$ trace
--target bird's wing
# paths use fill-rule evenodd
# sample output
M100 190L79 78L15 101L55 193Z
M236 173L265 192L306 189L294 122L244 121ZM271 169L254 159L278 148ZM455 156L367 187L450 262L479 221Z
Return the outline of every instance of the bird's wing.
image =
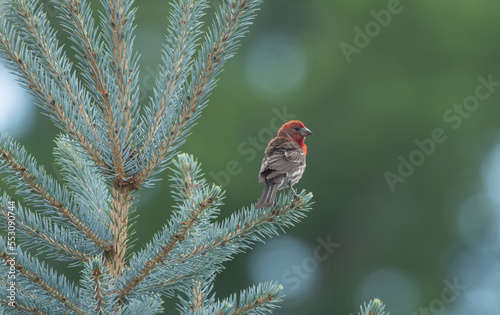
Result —
M268 180L279 177L284 174L291 173L296 169L298 165L305 163L305 155L303 149L295 142L285 139L278 138L270 142L266 150L266 154L263 160L259 176L259 181Z

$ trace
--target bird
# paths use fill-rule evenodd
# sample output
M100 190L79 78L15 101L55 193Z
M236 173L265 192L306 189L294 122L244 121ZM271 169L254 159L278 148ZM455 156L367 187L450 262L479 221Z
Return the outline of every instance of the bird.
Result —
M289 187L295 200L299 198L292 186L300 180L306 167L306 163L307 147L304 142L306 137L313 134L300 120L293 120L284 124L279 130L276 137L271 140L267 145L259 174L259 182L265 182L265 187L258 201L255 206L255 209L271 207L275 205L277 190L283 189Z

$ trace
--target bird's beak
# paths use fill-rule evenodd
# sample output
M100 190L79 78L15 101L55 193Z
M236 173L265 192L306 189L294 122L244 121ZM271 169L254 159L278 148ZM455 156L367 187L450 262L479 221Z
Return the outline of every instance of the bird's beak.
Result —
M311 135L312 135L312 133L309 129L304 127L304 128L301 129L300 134L304 137Z

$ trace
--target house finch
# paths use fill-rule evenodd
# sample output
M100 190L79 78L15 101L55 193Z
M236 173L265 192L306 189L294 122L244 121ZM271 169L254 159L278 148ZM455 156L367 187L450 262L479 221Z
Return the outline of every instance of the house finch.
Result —
M256 209L261 208L270 207L275 204L277 190L289 187L294 198L299 198L292 186L300 180L305 169L306 161L307 148L304 143L305 137L313 133L301 122L295 119L283 125L279 130L276 137L270 141L266 149L259 175L259 182L265 181L265 187L255 207Z

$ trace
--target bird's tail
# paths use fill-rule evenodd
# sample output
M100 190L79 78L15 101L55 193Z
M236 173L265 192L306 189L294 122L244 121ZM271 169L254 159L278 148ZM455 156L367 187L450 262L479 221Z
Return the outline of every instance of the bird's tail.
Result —
M275 205L276 194L280 183L276 183L266 182L265 187L255 207L255 209L271 207Z

